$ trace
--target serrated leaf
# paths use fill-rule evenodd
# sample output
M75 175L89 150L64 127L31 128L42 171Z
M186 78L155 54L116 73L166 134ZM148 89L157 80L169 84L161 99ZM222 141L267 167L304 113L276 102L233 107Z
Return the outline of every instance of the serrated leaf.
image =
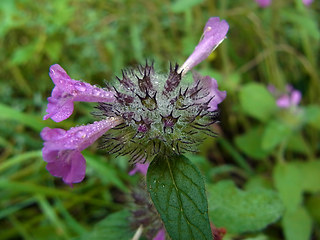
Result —
M264 159L267 155L268 157L268 151L263 149L262 148L261 136L263 131L263 129L259 128L252 128L247 132L235 138L235 142L238 148L246 154L251 157L257 159Z
M241 106L244 112L253 117L261 121L266 121L275 111L277 109L275 100L273 96L271 94L266 88L266 87L260 84L254 83L249 83L242 88L239 93L240 101Z
M208 215L208 208L204 183L203 179L199 171L186 157L176 155L169 157L157 156L150 164L147 175L147 186L153 202L161 217L170 236L173 240L184 239L182 240L188 239L193 240L212 239L212 235Z
M217 184L208 187L209 211L212 222L218 227L226 227L227 232L234 233L252 232L260 230L279 219L283 212L283 206L281 201L274 191L261 188L255 188L248 191L239 190L232 181L222 181Z
M306 240L310 239L311 235L312 225L312 221L309 215L306 210L302 207L300 207L296 209L296 210L288 212L284 215L282 223L286 240Z
M80 239L84 240L88 239L93 240L115 240L130 239L133 237L134 233L131 231L128 219L130 215L129 211L125 210L114 213L112 214L111 214L103 220L98 223L94 228L92 232L88 234L86 234Z

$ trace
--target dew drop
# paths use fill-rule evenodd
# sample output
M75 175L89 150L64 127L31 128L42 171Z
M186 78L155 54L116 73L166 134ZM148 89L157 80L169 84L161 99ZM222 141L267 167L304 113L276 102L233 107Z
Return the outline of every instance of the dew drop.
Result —
M83 131L81 130L76 133L76 137L81 138L85 138L86 137L86 133Z
M98 88L94 88L92 92L94 96L99 96L100 94L100 90Z
M82 92L86 90L86 88L85 83L81 82L77 82L75 85L75 87L77 90Z

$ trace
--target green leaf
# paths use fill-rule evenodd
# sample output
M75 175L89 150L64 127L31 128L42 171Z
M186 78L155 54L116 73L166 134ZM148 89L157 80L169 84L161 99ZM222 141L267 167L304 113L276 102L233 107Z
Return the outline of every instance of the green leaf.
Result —
M288 211L294 211L301 204L302 200L302 195L303 191L314 193L320 191L320 161L313 161L311 162L301 162L283 163L277 164L274 170L273 177L277 189L282 200Z
M264 159L267 155L268 157L268 151L262 149L262 143L261 139L262 131L264 131L260 128L253 128L246 132L246 133L236 137L235 142L238 148L246 154L251 157L257 159Z
M255 83L252 83L245 85L240 91L239 95L240 99L240 103L243 110L246 113L250 116L255 118L261 121L266 121L275 111L277 109L275 100L271 94L268 91L265 86Z
M311 152L311 149L310 149L302 135L303 134L298 133L294 133L296 134L293 134L289 137L288 142L287 148L292 151L297 153L308 154Z
M150 165L147 174L147 186L153 202L161 217L165 225L167 231L173 240L180 239L194 239L198 240L207 239L212 239L212 235L208 215L208 208L204 183L203 179L198 169L185 157L176 155L169 157L158 156L157 155Z
M304 108L304 110L305 122L309 124L313 127L319 130L320 130L320 107L316 105L311 105Z
M236 233L251 232L260 230L279 219L283 212L283 206L281 201L274 191L261 188L255 188L248 191L239 190L232 181L222 181L215 185L211 185L208 187L209 197L209 212L211 220L217 227L225 227L229 233Z
M0 113L1 111L0 118L2 120L13 120L21 123L27 126L32 128L36 131L40 131L46 126L40 117L31 115L32 114L21 113L20 111L6 105L2 104L0 104Z
M296 210L288 212L284 215L282 224L283 226L285 237L286 240L306 240L310 239L311 235L312 225L312 221L309 215L306 210L302 207L300 207L296 209Z
M267 151L270 151L287 139L290 135L291 131L290 127L286 124L282 122L274 120L268 123L262 137L262 148Z
M306 206L308 210L308 211L312 217L317 223L318 224L320 224L320 194L314 194L316 195L309 196L306 201Z
M273 174L274 183L279 193L279 195L285 205L286 209L290 211L295 209L299 206L302 201L302 187L300 170L297 166L293 164L284 163L280 163L275 166Z
M296 163L296 165L300 172L301 182L301 186L303 191L309 192L313 193L320 192L320 162L318 159L317 161L303 162Z
M130 224L128 220L130 216L130 212L127 210L123 210L118 212L111 214L103 220L96 225L91 233L85 235L80 239L86 240L84 239L97 240L104 240L106 239L111 240L115 240L130 239L133 237L134 233L130 228Z

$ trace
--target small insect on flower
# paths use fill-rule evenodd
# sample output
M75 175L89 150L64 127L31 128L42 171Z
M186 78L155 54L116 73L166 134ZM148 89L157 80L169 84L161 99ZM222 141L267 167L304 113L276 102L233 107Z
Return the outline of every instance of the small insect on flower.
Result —
M43 151L44 160L48 162L47 168L52 175L62 177L65 182L69 184L81 181L84 177L85 161L80 152L101 137L103 147L110 153L121 155L130 155L132 163L142 163L152 160L158 153L165 154L190 152L196 152L198 146L203 139L203 135L216 136L209 126L217 121L218 109L218 104L222 102L226 96L226 92L218 90L217 81L209 76L202 76L197 73L193 73L194 83L189 86L183 81L186 74L193 68L209 56L212 51L225 39L229 26L225 20L220 20L217 16L209 19L204 29L203 36L193 52L181 67L177 64L170 64L168 73L163 74L155 70L154 63L146 63L135 68L123 70L121 77L117 77L118 82L115 86L102 89L83 82L71 79L62 67L56 64L51 66L49 74L55 84L52 94L48 99L47 114L44 119L50 118L58 122L68 118L72 114L74 101L98 102L94 115L101 120L86 126L74 127L68 131L45 128L41 135L45 141ZM77 139L78 132L84 130L88 132ZM69 144L63 144L64 140Z

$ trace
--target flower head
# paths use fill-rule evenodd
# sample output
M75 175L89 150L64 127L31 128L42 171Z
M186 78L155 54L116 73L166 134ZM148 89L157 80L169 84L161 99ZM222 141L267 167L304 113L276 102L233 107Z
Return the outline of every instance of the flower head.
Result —
M169 154L172 152L179 154L189 151L196 151L203 138L203 133L211 136L215 135L209 127L212 124L217 121L217 106L226 97L226 93L218 90L216 81L209 77L203 77L198 74L194 74L194 83L190 86L180 86L182 75L178 71L178 65L171 66L168 75L156 73L153 64L147 64L136 69L131 69L123 73L122 78L119 78L119 84L114 87L116 101L113 103L99 103L98 109L101 111L94 113L99 117L123 117L123 123L116 128L110 130L103 138L105 148L111 153L122 155L130 154L132 162L140 162L151 159L160 152Z
M115 153L119 155L129 155L133 163L140 163L151 160L160 152L166 154L179 154L190 151L195 152L204 135L216 136L209 126L217 121L217 105L222 102L226 96L226 92L218 90L217 81L209 76L204 77L197 73L193 74L194 83L190 85L183 84L183 80L186 73L206 58L224 39L229 27L225 20L216 17L209 19L205 27L202 39L185 63L179 68L178 64L171 65L167 74L158 73L152 64L139 65L136 69L123 70L122 77L117 77L119 83L115 85L113 89L102 89L83 82L71 79L64 70L57 64L51 66L49 74L55 84L52 94L48 99L47 115L43 119L51 118L55 121L61 121L67 118L72 114L74 101L98 102L97 111L93 114L102 120L89 125L72 128L67 131L60 129L53 129L45 128L40 135L45 141L43 151L44 160L48 162L47 168L52 175L63 178L65 182L70 184L82 181L85 173L85 160L80 152L102 136L102 145L111 153ZM147 169L139 169L140 165L136 165L137 170L143 172Z

